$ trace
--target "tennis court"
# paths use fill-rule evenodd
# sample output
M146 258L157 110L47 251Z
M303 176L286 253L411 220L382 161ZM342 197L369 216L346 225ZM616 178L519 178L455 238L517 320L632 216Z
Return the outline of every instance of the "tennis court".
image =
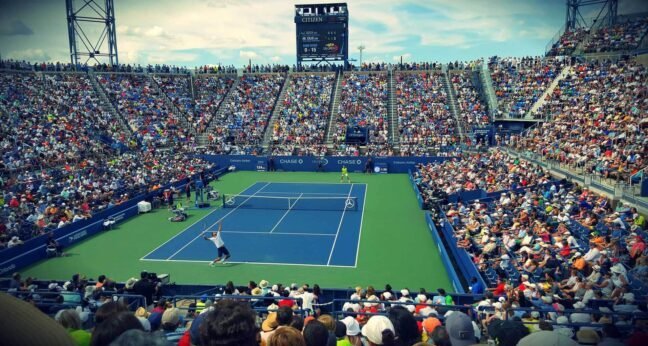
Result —
M223 195L223 208L214 210L144 256L141 261L209 262L216 257L216 249L212 242L202 239L206 232L217 231L216 222L223 221L223 238L232 255L229 263L246 263L346 267L356 267L358 254L367 185L362 183L345 184L325 183L257 182L237 195Z

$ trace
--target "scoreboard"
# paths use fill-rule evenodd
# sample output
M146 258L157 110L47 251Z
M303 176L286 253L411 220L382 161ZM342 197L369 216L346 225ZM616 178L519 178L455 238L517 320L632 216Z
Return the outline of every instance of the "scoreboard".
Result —
M305 61L340 60L348 61L348 12L345 4L338 4L295 5L296 41L297 59L298 63Z

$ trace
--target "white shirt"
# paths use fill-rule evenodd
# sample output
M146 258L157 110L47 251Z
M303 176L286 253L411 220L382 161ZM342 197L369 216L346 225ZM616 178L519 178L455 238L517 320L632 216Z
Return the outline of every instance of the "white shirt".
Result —
M216 236L208 238L208 239L214 243L217 248L220 248L224 246L225 245L222 239L220 232L218 232Z

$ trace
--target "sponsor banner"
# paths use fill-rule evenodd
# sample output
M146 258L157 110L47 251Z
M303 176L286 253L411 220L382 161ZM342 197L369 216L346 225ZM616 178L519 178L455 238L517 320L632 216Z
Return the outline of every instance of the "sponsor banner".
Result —
M309 171L314 172L318 171L333 172L337 172L341 171L342 166L346 166L350 172L364 172L367 157L341 156L326 156L322 157L310 156L277 156L273 157L276 170L285 171ZM380 173L406 173L418 164L424 164L443 161L457 158L451 157L374 157L374 167L382 167ZM236 170L241 170L252 171L261 170L262 166L267 167L269 157L262 156L242 155L238 156L218 155L201 155L200 157L211 162L215 163L221 167L227 167L234 166Z

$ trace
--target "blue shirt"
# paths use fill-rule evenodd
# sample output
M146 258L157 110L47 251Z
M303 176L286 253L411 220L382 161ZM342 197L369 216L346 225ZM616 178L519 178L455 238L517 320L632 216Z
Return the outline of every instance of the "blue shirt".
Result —
M471 293L474 295L483 294L484 292L484 288L480 281L478 281L471 285Z

